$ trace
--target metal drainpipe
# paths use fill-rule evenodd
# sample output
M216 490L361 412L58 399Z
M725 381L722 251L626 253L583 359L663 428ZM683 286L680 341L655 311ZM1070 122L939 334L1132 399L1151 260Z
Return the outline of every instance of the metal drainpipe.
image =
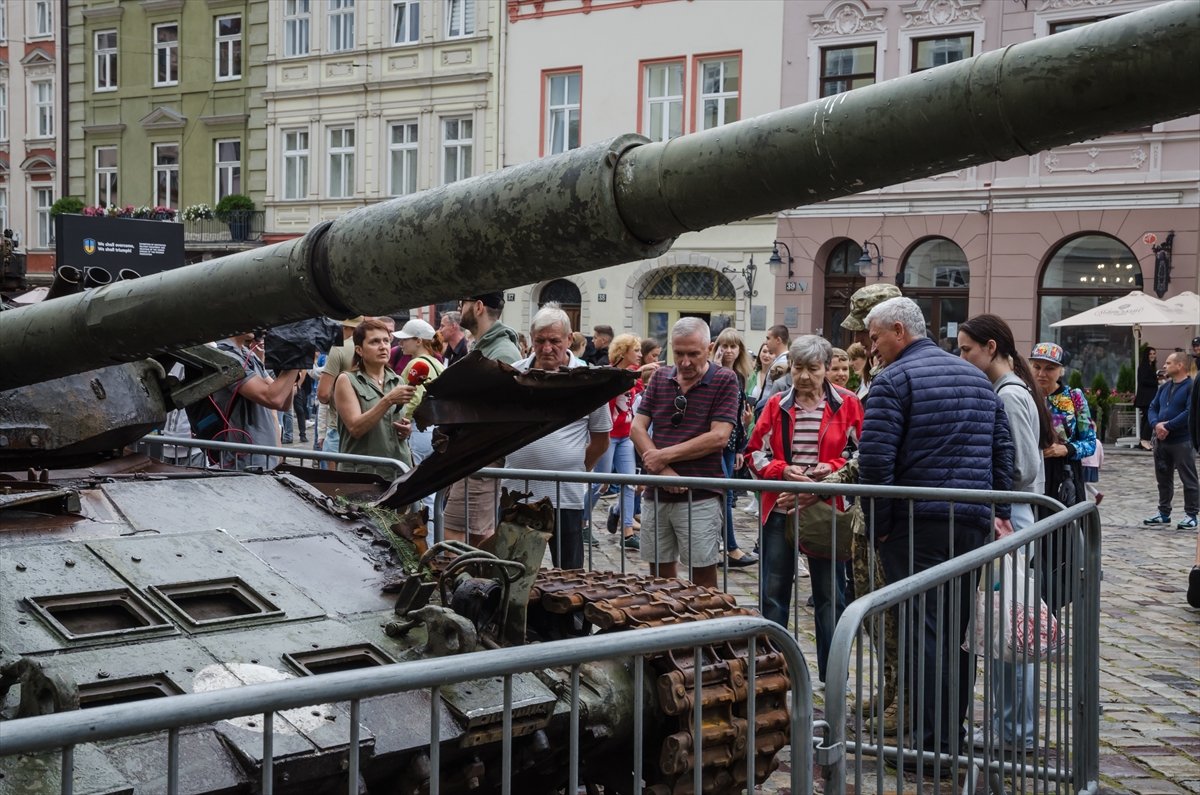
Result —
M70 162L66 137L70 122L69 109L69 85L68 20L68 0L60 0L59 7L60 31L55 53L60 65L59 96L63 98L60 109L61 124L59 125L56 137L56 160L60 177L59 196L66 195L69 190Z

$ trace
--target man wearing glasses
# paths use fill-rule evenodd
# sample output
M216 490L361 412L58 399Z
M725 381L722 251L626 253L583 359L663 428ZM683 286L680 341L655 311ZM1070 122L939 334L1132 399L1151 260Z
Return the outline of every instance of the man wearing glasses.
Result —
M648 473L672 477L724 477L720 458L737 418L739 384L733 371L711 364L708 357L711 338L708 324L697 318L683 318L672 327L671 345L675 366L658 368L644 393L630 435ZM690 579L697 584L717 588L717 566L723 527L723 494L713 491L669 487L656 489L646 502L643 513L641 553L656 576L677 577L676 559L691 571Z
M460 302L461 326L472 334L475 341L474 348L488 358L511 364L522 358L516 331L499 321L505 302L502 292L491 292L464 299Z

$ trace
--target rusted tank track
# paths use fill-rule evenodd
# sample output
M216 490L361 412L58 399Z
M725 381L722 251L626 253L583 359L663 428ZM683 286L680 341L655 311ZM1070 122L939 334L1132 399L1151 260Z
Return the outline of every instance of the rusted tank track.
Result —
M739 792L746 787L746 749L748 738L748 651L746 642L674 650L649 658L659 708L676 729L663 740L656 771L647 771L647 795L677 795L693 793L695 702L695 682L698 671L701 683L702 767L702 794L716 795ZM729 594L680 580L617 573L551 569L540 571L530 595L530 612L536 607L560 617L579 634L600 634L728 616L750 615L756 612L739 606ZM760 784L776 768L776 753L789 742L789 718L786 699L789 683L784 656L764 637L756 642L754 710L755 730L755 780Z

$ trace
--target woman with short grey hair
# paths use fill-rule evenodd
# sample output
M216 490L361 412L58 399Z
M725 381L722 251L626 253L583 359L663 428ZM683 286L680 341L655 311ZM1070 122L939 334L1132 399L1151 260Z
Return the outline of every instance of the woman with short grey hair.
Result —
M812 482L821 480L846 465L845 451L850 438L861 436L863 409L855 394L829 383L826 372L833 352L830 342L813 334L795 338L789 349L792 388L769 398L746 449L749 467L756 478L789 482ZM798 520L794 515L818 503L815 495L763 491L760 515L762 523L762 586L761 609L765 617L787 627L797 560L795 542L788 539L787 528ZM845 604L845 576L843 563L809 553L801 541L800 548L807 556L813 594L819 679L824 682L833 631Z

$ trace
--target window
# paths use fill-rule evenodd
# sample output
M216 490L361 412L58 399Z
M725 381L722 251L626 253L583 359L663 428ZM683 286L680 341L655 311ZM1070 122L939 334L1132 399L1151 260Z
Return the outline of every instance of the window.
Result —
M328 11L329 43L329 51L333 52L349 50L353 49L355 42L354 22L355 0L329 0Z
M392 44L409 44L418 42L420 35L420 7L419 0L392 0Z
M8 85L4 82L0 82L0 141L6 141L8 138Z
M953 350L957 345L957 326L968 318L968 292L970 277L969 265L965 254L957 244L947 238L931 238L920 243L909 253L902 267L901 276L904 294L914 300L922 310L928 327L928 335L946 350Z
M548 75L546 87L547 95L545 128L546 132L545 151L551 154L557 154L580 146L580 102L581 72L574 71Z
M115 90L118 86L118 51L117 47L118 35L116 30L97 31L94 35L94 57L95 91L108 91Z
M31 101L31 128L35 137L54 137L54 83L52 79L30 81Z
M400 122L391 124L389 142L390 163L389 180L389 194L395 196L408 194L416 192L416 181L418 134L417 122Z
M53 5L52 0L34 0L32 12L32 20L34 25L33 36L50 36L54 34L53 23Z
M299 199L307 197L308 188L309 132L301 130L283 132L283 199Z
M1089 387L1097 374L1103 374L1111 387L1116 381L1120 363L1133 361L1132 338L1128 327L1102 326L1073 326L1054 328L1050 324L1125 296L1132 290L1140 289L1142 273L1137 257L1122 241L1104 234L1090 233L1075 237L1062 243L1047 260L1039 285L1039 311L1037 317L1037 341L1056 341L1066 352L1064 382L1073 369L1081 373L1085 385Z
M442 179L444 185L470 177L472 173L473 133L473 122L470 118L442 119L443 141L443 168Z
M0 41L7 41L7 5L6 0L0 0Z
M96 204L103 207L114 206L118 204L118 150L116 146L95 147L95 190Z
M739 120L740 59L736 57L729 58L699 61L701 129L709 129Z
M217 80L227 80L240 79L242 72L242 17L238 15L219 17L215 20L216 29L216 48L215 59Z
M835 48L822 48L821 53L820 98L829 96L876 83L876 44L866 44Z
M349 126L344 128L330 128L328 132L329 138L328 150L329 162L329 184L328 195L332 198L351 198L354 193L354 150L355 130Z
M452 38L473 35L475 31L475 0L447 0L447 38Z
M154 81L154 86L163 86L174 85L178 83L179 44L177 23L154 25L155 70Z
M153 148L154 168L154 205L174 208L178 208L179 180L179 144L155 144Z
M1086 26L1092 23L1106 19L1111 18L1110 16L1097 16L1089 18L1050 23L1049 28L1049 33L1054 34Z
M6 187L0 186L0 230L9 228L8 213L8 193Z
M644 69L644 133L654 141L664 141L681 135L683 131L683 62L669 62L646 65Z
M50 248L55 241L53 220L50 211L54 201L54 193L53 188L33 188L36 232L36 248Z
M216 198L218 202L227 195L242 193L241 180L241 162L240 158L241 146L241 140L219 140L215 142L216 178Z
M913 40L912 73L970 58L973 54L973 34L941 37Z
M310 45L310 0L284 0L284 57L290 57L309 54Z

